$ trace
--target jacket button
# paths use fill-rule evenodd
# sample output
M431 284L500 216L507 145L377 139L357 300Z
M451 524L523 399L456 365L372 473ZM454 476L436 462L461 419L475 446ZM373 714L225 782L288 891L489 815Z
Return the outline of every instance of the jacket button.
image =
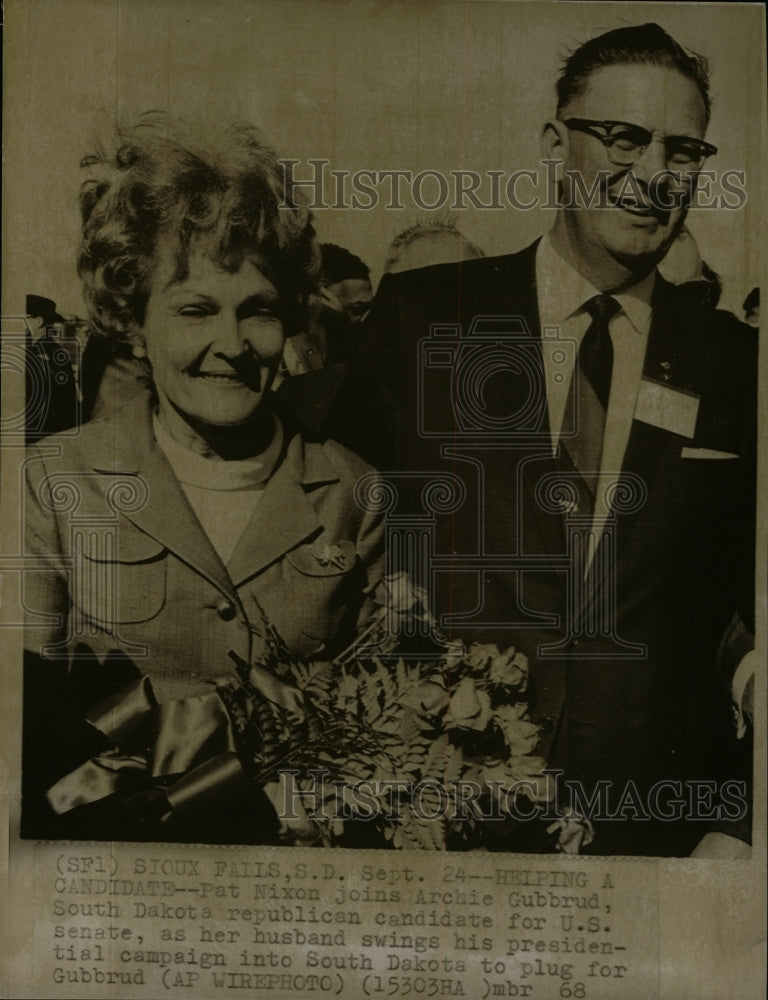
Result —
M217 614L224 621L231 621L236 617L237 611L233 603L229 600L223 599L216 607Z

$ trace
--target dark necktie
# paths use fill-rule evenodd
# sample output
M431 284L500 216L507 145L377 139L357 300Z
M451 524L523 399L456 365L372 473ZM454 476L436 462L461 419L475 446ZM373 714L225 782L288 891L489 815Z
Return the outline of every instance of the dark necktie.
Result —
M585 303L584 308L593 318L581 342L570 390L568 412L575 415L574 435L563 439L563 444L594 498L601 465L606 414L613 366L613 347L609 330L609 321L620 308L619 303L609 295L602 294L594 297Z

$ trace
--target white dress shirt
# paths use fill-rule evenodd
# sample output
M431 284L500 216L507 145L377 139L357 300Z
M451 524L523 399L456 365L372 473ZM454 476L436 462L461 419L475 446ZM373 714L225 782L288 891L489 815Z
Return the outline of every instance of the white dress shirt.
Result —
M586 301L602 293L571 266L555 249L550 236L546 234L539 244L536 259L536 278L549 418L554 453L560 440L578 347L591 322L591 315L583 308ZM621 308L608 323L614 352L610 394L607 409L600 471L601 477L594 508L593 537L599 539L611 510L605 501L606 487L617 479L621 469L629 437L641 380L651 320L651 298L655 281L655 270L636 284L612 295ZM593 551L586 562L591 562Z

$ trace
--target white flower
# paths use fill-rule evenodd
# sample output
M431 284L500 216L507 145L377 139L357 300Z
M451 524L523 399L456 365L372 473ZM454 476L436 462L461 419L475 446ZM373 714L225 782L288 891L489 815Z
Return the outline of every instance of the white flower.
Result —
M450 700L446 720L446 727L473 730L480 732L486 729L492 714L489 695L485 692L476 689L474 682L471 678L464 678L450 694Z
M499 650L497 645L493 644L472 643L467 653L467 662L473 671L478 673L486 670L488 666L495 658L499 656Z
M492 659L488 675L489 680L492 684L515 688L522 692L527 688L528 676L528 658L521 652L516 652L513 646Z
M443 685L430 680L425 680L406 693L400 700L400 704L414 709L422 715L433 716L444 710L449 703L449 695Z
M426 595L423 588L415 587L406 572L401 571L394 574L383 576L377 596L378 601L395 612L400 613L411 610L418 604L426 605Z
M538 738L538 727L524 718L525 712L525 705L504 705L494 709L494 717L498 723L503 733L511 755L522 755L532 753Z

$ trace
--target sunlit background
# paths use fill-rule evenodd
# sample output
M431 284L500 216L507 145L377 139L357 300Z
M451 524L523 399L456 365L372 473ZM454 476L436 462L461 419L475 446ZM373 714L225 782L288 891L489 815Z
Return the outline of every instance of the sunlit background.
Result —
M711 58L714 110L708 137L721 151L707 167L745 170L748 201L741 211L694 211L689 223L705 259L724 279L723 305L738 311L749 288L759 283L761 239L759 177L763 164L764 75L762 71L763 13L761 5L609 4L486 2L339 2L204 0L123 0L119 2L31 0L27 5L12 4L7 26L4 311L23 311L23 294L30 291L55 299L63 314L83 313L74 266L77 226L78 163L98 127L156 108L215 121L245 119L257 122L282 156L300 160L296 176L309 176L309 158L329 160L328 170L438 170L511 171L538 167L540 125L554 112L554 80L561 58L585 39L619 25L656 20L683 44ZM386 184L374 210L319 210L315 217L321 239L339 243L362 256L378 279L388 243L406 226L422 216L405 186L405 210L386 209ZM459 211L460 229L489 255L519 250L552 224L552 211L507 209ZM424 195L435 200L436 188L425 182ZM478 194L487 201L488 184Z

